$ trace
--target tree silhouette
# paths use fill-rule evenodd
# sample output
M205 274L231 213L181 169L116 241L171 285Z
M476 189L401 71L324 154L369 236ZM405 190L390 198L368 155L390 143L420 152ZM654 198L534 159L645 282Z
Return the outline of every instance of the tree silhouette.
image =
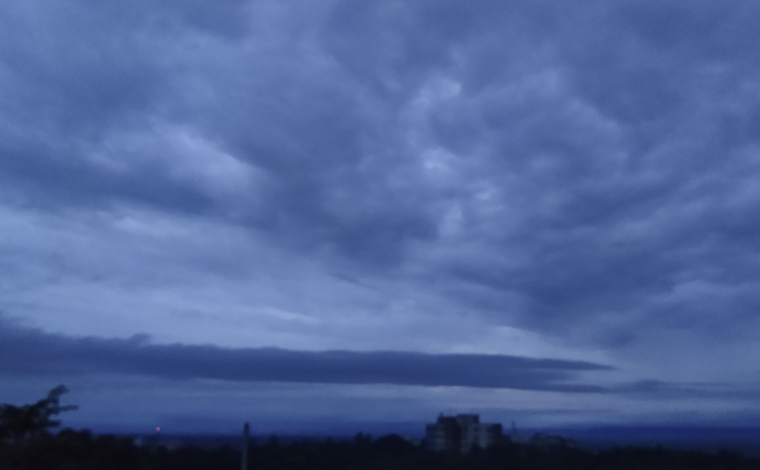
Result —
M31 405L16 406L8 404L0 404L0 441L8 439L18 442L29 438L47 433L49 429L59 425L60 421L52 418L65 411L75 410L79 407L72 405L60 406L60 397L69 391L64 385L59 385L48 392L47 397Z

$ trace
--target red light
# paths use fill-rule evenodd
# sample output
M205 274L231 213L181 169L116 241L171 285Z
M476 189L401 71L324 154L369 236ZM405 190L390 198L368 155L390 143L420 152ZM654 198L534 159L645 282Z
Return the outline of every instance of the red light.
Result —
M159 433L160 431L160 427L156 427L155 430L156 433Z

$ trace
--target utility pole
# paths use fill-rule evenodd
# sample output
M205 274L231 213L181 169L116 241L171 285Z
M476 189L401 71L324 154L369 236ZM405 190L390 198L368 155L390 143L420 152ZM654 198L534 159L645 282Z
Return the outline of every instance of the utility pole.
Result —
M247 470L248 466L247 465L248 450L249 432L249 423L245 422L243 430L243 440L242 453L241 466L241 470Z

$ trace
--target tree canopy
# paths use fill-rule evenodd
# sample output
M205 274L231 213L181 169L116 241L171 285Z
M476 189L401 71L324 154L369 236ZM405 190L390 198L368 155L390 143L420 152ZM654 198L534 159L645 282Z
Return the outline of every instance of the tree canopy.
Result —
M0 440L11 439L15 441L25 440L31 437L47 433L49 429L56 427L61 424L59 420L53 418L62 412L78 409L75 405L60 406L60 397L69 391L64 385L59 385L48 392L47 397L29 405L16 406L9 404L0 404Z

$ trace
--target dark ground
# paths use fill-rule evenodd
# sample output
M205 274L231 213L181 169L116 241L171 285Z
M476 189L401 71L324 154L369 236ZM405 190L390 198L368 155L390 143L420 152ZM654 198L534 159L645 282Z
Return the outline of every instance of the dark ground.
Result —
M760 470L760 459L729 451L707 452L703 451L634 446L599 449L577 448L570 442L566 445L515 444L507 441L484 450L479 449L467 454L452 452L431 452L397 435L389 435L374 439L360 434L349 440L281 438L273 437L253 439L249 449L249 469L264 470L475 470L561 470L565 469L602 470L687 470ZM241 456L239 449L240 439L233 436L196 436L149 438L138 446L133 438L109 435L96 436L88 431L64 430L57 434L45 434L21 441L0 443L0 470L104 470L108 469L169 470L239 469Z

